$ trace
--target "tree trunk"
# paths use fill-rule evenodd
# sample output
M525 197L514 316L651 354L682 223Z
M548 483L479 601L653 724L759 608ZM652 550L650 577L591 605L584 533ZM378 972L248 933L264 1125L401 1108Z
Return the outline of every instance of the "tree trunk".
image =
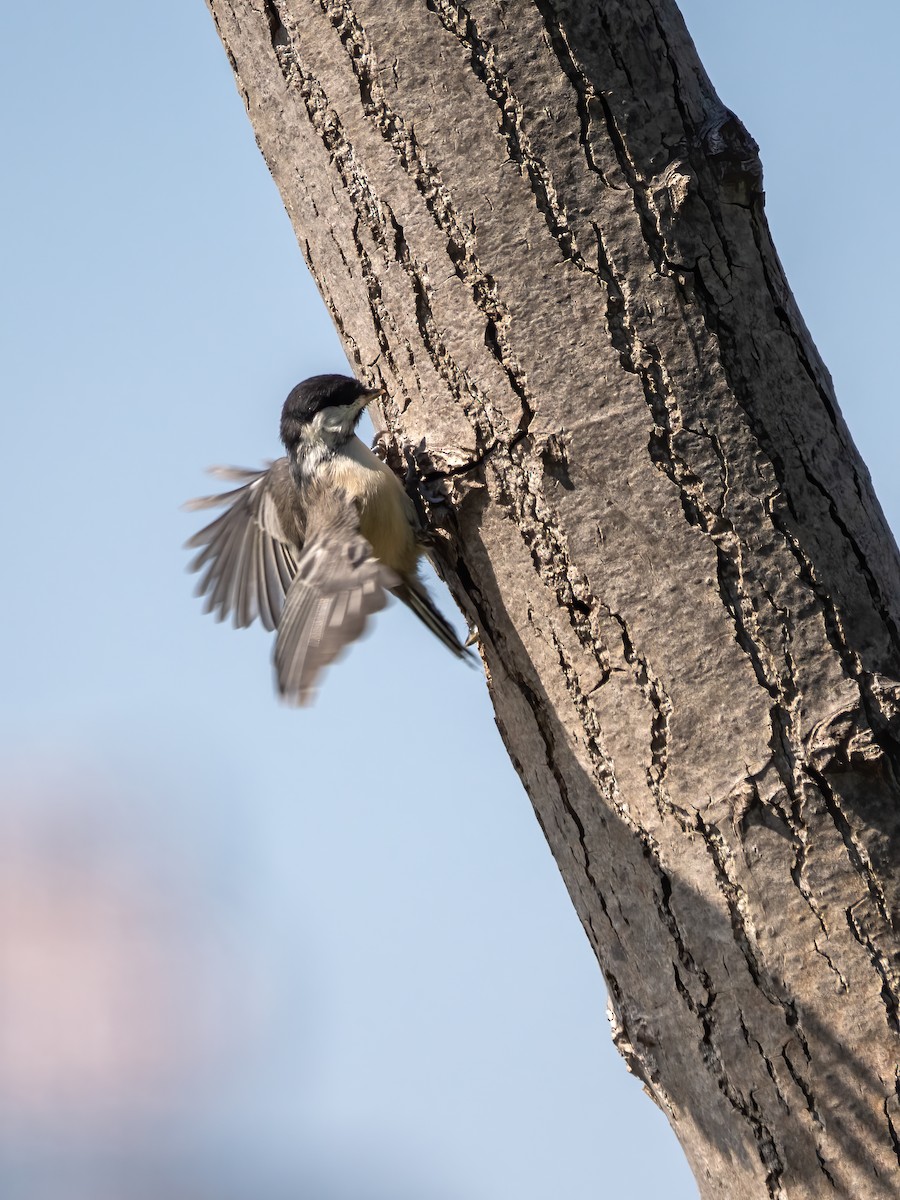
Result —
M609 984L615 1042L680 1137L704 1197L894 1197L900 1194L899 981L896 937L900 731L900 565L894 543L834 399L831 383L796 309L767 230L756 144L715 96L672 0L470 0L208 0L260 143L350 358L389 387L385 420L447 503L434 506L448 578L478 628L498 723Z

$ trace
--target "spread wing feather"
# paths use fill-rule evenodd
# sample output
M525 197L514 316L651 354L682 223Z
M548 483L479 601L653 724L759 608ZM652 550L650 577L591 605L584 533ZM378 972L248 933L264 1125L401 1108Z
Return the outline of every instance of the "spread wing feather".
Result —
M288 503L292 490L287 459L281 457L262 472L238 468L212 468L217 477L240 482L240 486L226 492L193 500L185 506L191 510L227 506L225 511L186 542L187 547L198 550L188 569L202 573L196 592L207 597L205 609L221 621L230 615L236 628L248 626L258 617L269 631L277 627L289 586L297 570L297 558L303 539L299 518ZM292 519L291 528L285 529L288 512Z
M313 699L317 675L336 658L343 648L361 636L369 616L386 606L388 590L400 584L398 576L373 556L370 544L359 533L357 509L342 491L323 492L315 502L316 528L310 529L306 546L298 564L296 575L289 589L278 628L274 659L279 693L290 703L305 705Z

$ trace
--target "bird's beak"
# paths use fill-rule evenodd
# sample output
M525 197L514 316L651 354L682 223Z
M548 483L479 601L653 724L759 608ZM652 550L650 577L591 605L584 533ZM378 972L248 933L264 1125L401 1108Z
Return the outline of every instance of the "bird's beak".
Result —
M365 405L366 405L376 398L385 394L385 390L384 386L380 385L379 386L365 389L362 395Z

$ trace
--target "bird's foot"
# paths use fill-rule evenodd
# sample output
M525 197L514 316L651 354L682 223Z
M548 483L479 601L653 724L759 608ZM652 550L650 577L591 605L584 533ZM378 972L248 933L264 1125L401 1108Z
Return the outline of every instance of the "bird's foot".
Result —
M389 430L385 429L376 433L371 446L372 452L382 461L391 466L391 459L395 457L394 445L392 436Z

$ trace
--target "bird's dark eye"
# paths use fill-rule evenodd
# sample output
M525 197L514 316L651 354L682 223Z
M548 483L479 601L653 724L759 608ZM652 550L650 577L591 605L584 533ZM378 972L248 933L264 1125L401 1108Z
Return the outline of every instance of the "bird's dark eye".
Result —
M329 399L328 397L324 406L347 406L355 402L358 398L360 394L360 390L355 381L350 381L338 389Z

